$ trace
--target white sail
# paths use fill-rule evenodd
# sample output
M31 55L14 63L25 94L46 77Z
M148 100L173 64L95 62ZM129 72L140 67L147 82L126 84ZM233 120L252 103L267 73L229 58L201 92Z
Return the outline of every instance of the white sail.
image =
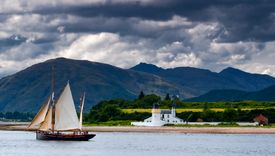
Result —
M82 99L82 102L80 110L80 114L79 127L80 131L82 128L82 114L84 105L85 97L85 92L84 95Z
M56 104L55 117L55 125L54 129L57 131L72 130L79 129L79 123L74 103L71 92L70 88L69 83L67 83Z
M46 102L37 114L31 123L28 127L29 128L30 128L44 121L48 108L50 102L50 98L48 98L48 100Z
M51 106L44 121L39 128L39 130L44 131L49 131L47 130L51 129L52 114L52 108Z

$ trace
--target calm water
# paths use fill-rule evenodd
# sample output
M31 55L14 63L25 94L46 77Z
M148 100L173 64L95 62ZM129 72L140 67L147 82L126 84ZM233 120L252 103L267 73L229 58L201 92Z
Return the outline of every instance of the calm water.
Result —
M94 133L98 136L87 142L52 141L41 141L35 139L35 133L15 131L0 131L0 155L19 155L28 156L39 155L43 156L54 155L69 155L80 156L84 155L103 156L154 156L152 155L161 156L168 156L190 155L207 156L230 155L234 156L239 155L241 156L246 155L275 155L275 135L257 134L170 134L136 133Z

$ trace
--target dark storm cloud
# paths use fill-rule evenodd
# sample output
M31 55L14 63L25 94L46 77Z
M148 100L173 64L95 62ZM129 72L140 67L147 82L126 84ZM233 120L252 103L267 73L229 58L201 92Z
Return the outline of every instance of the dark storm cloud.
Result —
M4 49L4 48L13 46L17 46L23 43L27 40L26 38L19 36L21 35L16 36L18 35L14 35L10 36L9 38L7 38L0 40L0 49Z
M195 20L199 21L203 20L208 21L211 15L205 14L205 10L211 6L223 6L225 5L231 7L235 5L242 4L244 1L235 1L207 0L209 1L201 0L174 0L172 1L155 1L149 2L145 4L141 2L136 1L130 2L121 2L109 1L103 4L101 3L81 6L68 6L60 5L56 7L52 8L42 7L37 8L35 12L41 14L60 14L62 13L71 14L84 17L93 17L97 16L112 17L119 17L124 18L137 17L142 19L159 20L166 20L170 19L175 15L179 15L186 16ZM252 2L246 1L250 3Z
M122 19L117 23L113 23L113 25L104 25L93 23L84 25L80 23L72 27L67 27L66 31L71 32L75 31L90 32L101 32L103 31L124 34L126 35L136 33L131 26L126 20L130 18L137 18L143 20L166 21L172 19L175 15L187 18L188 21L195 22L218 22L220 26L216 33L209 36L217 38L216 42L224 43L228 42L249 41L258 41L263 42L275 40L274 22L275 18L274 12L275 8L275 1L243 0L176 0L174 1L154 1L146 3L138 2L117 2L109 1L106 3L72 6L60 5L56 7L39 7L33 12L40 14L68 14L88 18L101 17ZM159 37L157 33L141 32L137 32L137 35L152 37Z
M52 43L58 41L59 39L55 37L56 38L40 38L33 41L34 44L41 44Z
M4 23L8 18L9 17L5 15L1 15L0 13L0 23Z
M259 51L263 50L266 46L266 43L260 43L256 45L256 47Z

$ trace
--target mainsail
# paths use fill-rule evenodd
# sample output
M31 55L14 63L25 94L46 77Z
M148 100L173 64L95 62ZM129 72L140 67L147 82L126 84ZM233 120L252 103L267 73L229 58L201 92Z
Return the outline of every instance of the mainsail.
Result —
M30 128L44 121L48 108L50 101L50 97L49 97L45 104L43 106L37 114L34 119L28 127L29 128Z
M55 109L56 107L55 114L55 123L54 128L56 131L60 131L73 130L79 129L79 123L74 103L71 92L70 88L69 83L67 83L56 104Z
M52 108L51 106L44 121L39 128L39 130L43 131L47 131L51 128L52 114Z

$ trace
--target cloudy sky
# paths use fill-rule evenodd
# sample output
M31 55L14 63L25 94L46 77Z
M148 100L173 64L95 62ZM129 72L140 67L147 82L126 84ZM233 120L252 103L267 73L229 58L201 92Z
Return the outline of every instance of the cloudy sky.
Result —
M275 76L275 1L269 0L139 0L135 1L131 0L45 0L41 1L33 0L0 0L0 77L12 74L34 64L50 59L60 57L83 60L87 60L106 63L123 68L129 68L141 62L153 64L163 68L170 68L186 66L208 69L215 72L219 72L223 69L230 66L247 72L265 74Z

